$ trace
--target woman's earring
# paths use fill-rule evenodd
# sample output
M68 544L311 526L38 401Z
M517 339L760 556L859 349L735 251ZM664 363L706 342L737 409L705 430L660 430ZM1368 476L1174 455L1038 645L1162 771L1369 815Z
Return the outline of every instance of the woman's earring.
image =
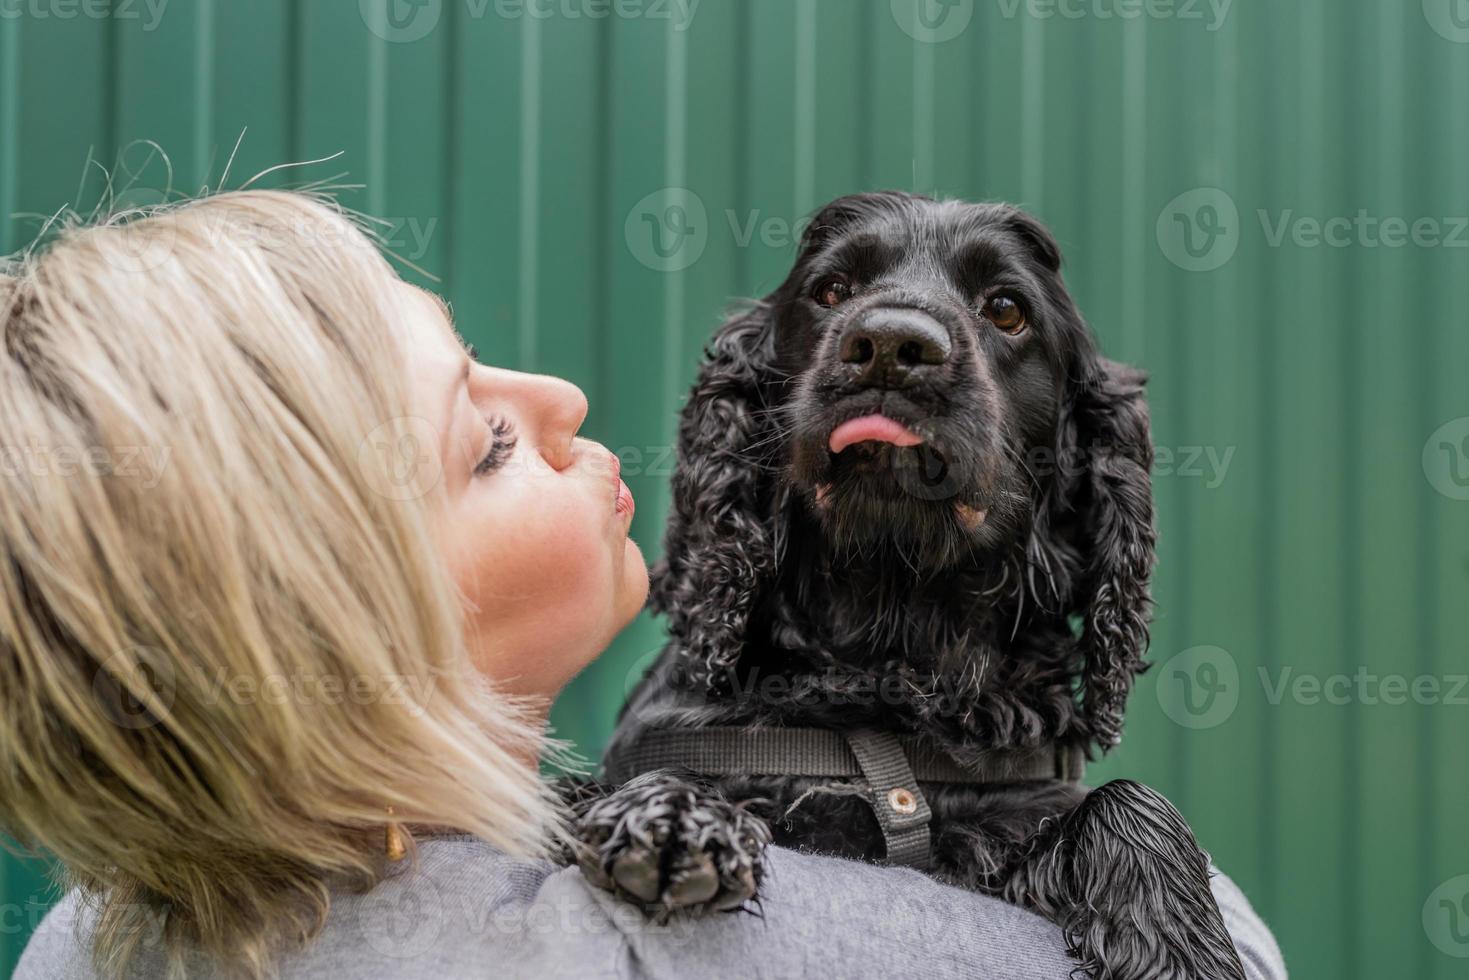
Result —
M403 837L403 833L399 824L391 821L385 828L385 850L389 862L396 862L402 860L406 854L406 847ZM390 817L394 814L393 806L387 806L387 812Z

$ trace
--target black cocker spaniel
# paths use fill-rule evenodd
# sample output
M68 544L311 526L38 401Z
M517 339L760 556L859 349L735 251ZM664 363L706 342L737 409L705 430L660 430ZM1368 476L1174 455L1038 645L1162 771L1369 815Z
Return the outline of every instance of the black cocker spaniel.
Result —
M774 766L700 766L697 751L616 786L579 788L580 863L593 879L660 914L739 908L756 895L766 841L874 860L892 859L894 814L918 814L916 863L943 879L1029 907L1059 924L1082 971L1101 978L1243 978L1243 970L1209 890L1209 863L1178 811L1156 792L1128 780L1085 789L1069 764L1119 743L1127 694L1145 662L1155 541L1150 481L1152 450L1141 372L1105 359L1062 282L1059 245L1038 221L1010 205L965 203L890 191L841 197L821 210L803 237L795 266L777 290L718 328L682 417L665 559L655 571L653 606L668 617L671 642L630 699L608 753L608 771L633 775L650 736L694 729L901 735L913 783L875 797L872 779ZM1004 759L1044 760L1023 773ZM920 750L945 761L921 768Z

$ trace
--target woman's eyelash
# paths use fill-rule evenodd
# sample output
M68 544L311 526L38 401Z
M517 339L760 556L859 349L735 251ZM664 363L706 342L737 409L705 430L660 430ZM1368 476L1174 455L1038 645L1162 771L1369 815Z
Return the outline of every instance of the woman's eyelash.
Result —
M480 476L493 472L508 460L516 445L516 440L513 424L506 418L499 416L490 416L485 419L489 425L493 439L489 451L475 466L475 475Z

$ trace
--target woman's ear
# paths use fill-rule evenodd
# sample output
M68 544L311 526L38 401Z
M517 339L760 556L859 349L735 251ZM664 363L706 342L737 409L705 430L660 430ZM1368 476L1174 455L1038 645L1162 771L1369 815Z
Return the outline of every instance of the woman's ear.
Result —
M665 555L653 571L652 607L668 617L673 650L681 659L678 676L691 686L710 688L726 677L741 651L747 623L761 583L769 580L775 566L768 463L760 462L773 444L774 414L764 401L773 374L774 345L771 305L769 299L725 323L715 332L680 420L677 466L672 479L672 511L665 539Z
M1140 370L1099 357L1074 394L1063 436L1082 465L1071 473L1067 497L1081 561L1070 610L1082 618L1081 648L1083 652L1082 709L1092 737L1104 751L1120 742L1124 708L1136 675L1144 671L1151 613L1149 582L1155 559L1156 538L1150 476L1153 454L1144 389L1146 375Z

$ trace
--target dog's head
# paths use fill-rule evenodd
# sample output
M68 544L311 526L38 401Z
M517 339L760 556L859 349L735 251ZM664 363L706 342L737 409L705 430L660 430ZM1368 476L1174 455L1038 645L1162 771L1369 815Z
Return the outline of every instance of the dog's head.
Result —
M817 527L838 562L886 562L922 577L984 567L1014 570L1014 599L1055 618L1079 617L1085 666L1081 686L1088 731L1104 747L1119 740L1123 706L1146 645L1154 539L1149 472L1152 455L1141 373L1103 359L1062 281L1058 243L1037 220L1008 205L941 202L900 192L843 197L820 211L806 232L790 276L774 293L718 330L682 421L672 523L655 593L694 669L714 673L733 663L752 604L774 570L791 510Z

